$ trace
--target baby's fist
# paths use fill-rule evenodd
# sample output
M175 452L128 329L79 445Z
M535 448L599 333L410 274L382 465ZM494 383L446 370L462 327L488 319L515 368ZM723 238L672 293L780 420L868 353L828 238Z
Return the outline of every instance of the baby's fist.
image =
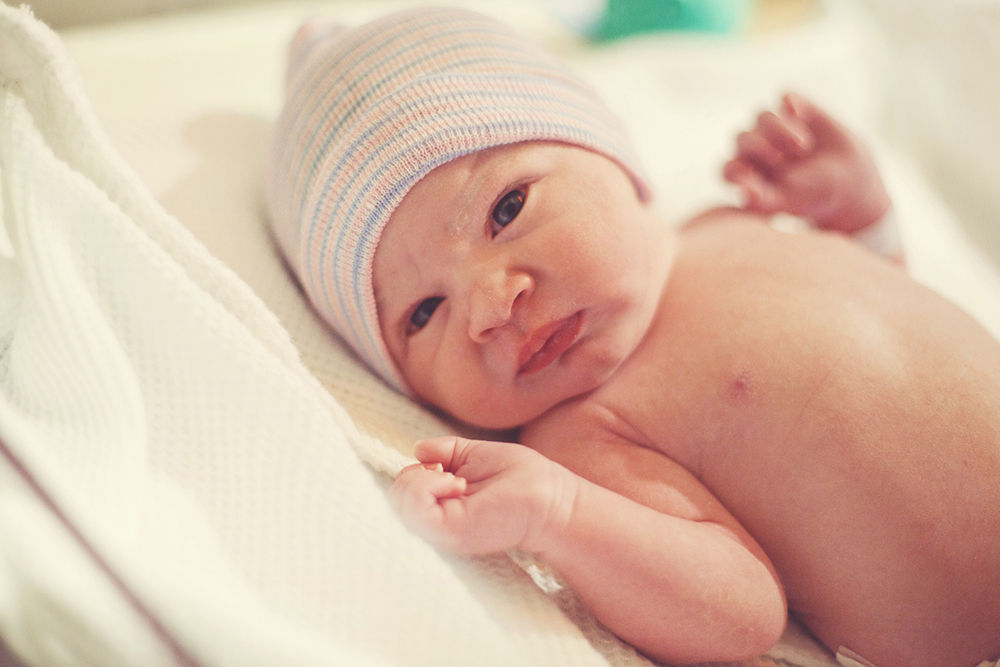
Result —
M575 478L571 473L532 450L519 444L465 440L456 436L422 441L415 446L415 454L420 463L404 468L389 491L390 500L408 526L436 547L449 551L467 554L490 553L514 548L532 550L553 521L565 521L572 504Z

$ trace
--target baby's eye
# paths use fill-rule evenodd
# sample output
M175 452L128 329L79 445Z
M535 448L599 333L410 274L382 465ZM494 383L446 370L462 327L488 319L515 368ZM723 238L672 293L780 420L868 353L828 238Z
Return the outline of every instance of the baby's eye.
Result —
M526 200L526 194L520 188L509 192L501 198L492 211L492 220L494 224L494 233L499 233L500 229L504 228L514 220L520 212Z
M409 325L406 333L412 335L426 326L440 303L444 300L443 297L431 297L421 301L410 316Z

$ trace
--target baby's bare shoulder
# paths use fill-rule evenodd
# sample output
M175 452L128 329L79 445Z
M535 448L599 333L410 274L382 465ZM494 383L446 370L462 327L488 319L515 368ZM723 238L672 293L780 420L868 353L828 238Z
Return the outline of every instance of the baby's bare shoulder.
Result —
M519 441L551 459L589 478L598 473L589 471L600 470L599 476L604 476L608 470L634 468L634 462L652 456L666 458L659 450L651 445L643 433L638 430L622 412L606 401L601 400L597 397L591 396L567 402L557 406L524 427L519 434Z
M585 442L592 446L617 439L615 425L619 420L607 410L600 407L595 401L580 398L565 402L549 410L521 428L519 441L554 460L564 459L573 448L568 444Z
M681 225L682 231L694 231L707 225L731 222L749 222L757 224L767 224L770 218L761 214L749 211L742 208L727 206L720 206L707 209L693 216Z
M558 407L525 428L521 435L520 441L586 479L660 512L694 521L715 521L750 540L726 508L689 469L660 450L643 444L642 439L613 408L600 401L582 400Z

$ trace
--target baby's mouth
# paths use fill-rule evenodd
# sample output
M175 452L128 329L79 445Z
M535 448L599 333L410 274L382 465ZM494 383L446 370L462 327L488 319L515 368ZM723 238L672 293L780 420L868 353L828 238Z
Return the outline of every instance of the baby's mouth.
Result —
M534 331L520 349L518 359L518 375L525 375L535 373L549 366L574 344L580 331L582 323L582 313L578 312L567 318L549 323Z

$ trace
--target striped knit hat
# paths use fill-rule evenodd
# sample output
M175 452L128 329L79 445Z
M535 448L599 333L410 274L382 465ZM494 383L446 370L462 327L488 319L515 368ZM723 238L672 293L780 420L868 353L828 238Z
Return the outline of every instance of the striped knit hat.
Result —
M372 280L374 252L388 219L409 189L431 170L459 156L496 146L532 140L561 141L605 154L624 166L642 198L648 196L623 127L592 91L538 47L496 21L465 10L436 8L401 11L354 29L324 28L310 36L304 28L292 44L286 88L286 102L277 124L269 196L272 226L282 251L316 310L370 367L394 387L405 392L406 387L381 336Z

